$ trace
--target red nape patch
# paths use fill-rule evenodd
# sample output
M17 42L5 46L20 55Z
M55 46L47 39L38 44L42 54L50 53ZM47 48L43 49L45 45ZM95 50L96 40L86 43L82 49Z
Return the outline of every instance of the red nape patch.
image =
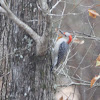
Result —
M69 39L68 44L72 41L72 35L69 35Z

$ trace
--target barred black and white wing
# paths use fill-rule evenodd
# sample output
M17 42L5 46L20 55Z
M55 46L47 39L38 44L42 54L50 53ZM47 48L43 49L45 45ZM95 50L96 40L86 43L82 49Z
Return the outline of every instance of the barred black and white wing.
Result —
M64 62L65 58L66 58L68 49L69 49L69 46L65 41L61 43L59 49L58 54L58 58L56 66L58 67L60 63Z

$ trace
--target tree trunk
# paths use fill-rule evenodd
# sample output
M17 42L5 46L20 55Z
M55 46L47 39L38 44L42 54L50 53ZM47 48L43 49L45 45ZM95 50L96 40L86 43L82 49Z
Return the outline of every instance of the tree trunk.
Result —
M0 56L2 56L2 72L0 73L5 73L9 72L6 76L2 76L2 81L1 100L7 100L9 97L9 100L52 100L53 95L52 90L52 79L53 79L50 73L51 57L50 51L49 48L47 54L43 56L37 56L35 55L36 51L35 50L36 46L35 43L31 37L25 34L25 32L19 28L16 24L7 18L8 17L1 16L1 23L0 33L0 40L1 44L3 44L3 49L0 48L1 51L2 49ZM40 35L44 34L43 33L44 17L43 18L41 11L37 8L36 1L38 0L10 0L9 3L11 11L19 18L27 24L32 28ZM6 87L5 85L4 83L6 83ZM4 70L3 68L4 65Z
M50 65L50 58L48 53L46 56L42 57L35 57L34 55L34 57L30 59L28 56L25 61L26 62L21 61L18 65L18 63L13 65L12 63L13 68L12 66L13 71L12 74L13 78L11 90L11 95L10 100L52 100L52 95L50 94L52 94L51 90L52 86L50 73L49 69Z

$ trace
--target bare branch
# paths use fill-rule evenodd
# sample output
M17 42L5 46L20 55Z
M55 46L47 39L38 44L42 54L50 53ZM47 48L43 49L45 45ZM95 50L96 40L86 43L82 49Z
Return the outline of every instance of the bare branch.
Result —
M62 27L61 26L62 21L63 17L66 7L66 2L64 2L64 8L63 9L61 18L58 28Z
M0 12L6 15L7 13L1 6L0 8Z
M81 85L86 86L90 86L90 84L85 83L81 83L71 82L70 84L66 84L60 85L62 84L58 85L56 83L55 88L60 87L67 87L73 85Z
M42 9L47 11L48 9L47 0L40 0Z
M54 88L61 87L67 87L73 85L79 85L86 86L90 86L90 84L88 83L80 82L82 83L72 82L69 84L56 84L55 83ZM95 87L100 87L100 84L96 84L96 85L93 86Z
M47 0L38 0L40 7L41 5L41 10L45 13L43 14L48 14L49 12L49 8L47 2Z
M93 91L92 95L90 96L88 100L92 100L91 99L96 91L98 87L96 87Z
M38 0L39 5L38 6L40 10L42 10L44 18L45 18L45 24L42 37L41 38L41 42L42 46L40 47L42 51L47 51L48 47L49 40L50 38L49 39L50 35L49 33L51 32L51 16L47 15L50 14L49 8L47 2L47 0ZM40 4L40 8L39 6ZM37 47L37 49L38 49L38 48Z
M32 27L30 27L19 19L15 16L9 8L7 4L2 0L0 0L1 7L1 11L5 14L12 20L20 27L26 31L35 41L37 43L39 43L40 37L41 36L37 35L37 33L32 29L30 28Z
M59 3L63 0L60 0L56 2L56 3L52 8L51 10L50 8L50 13Z
M75 71L73 75L71 76L74 76L80 67L80 66L85 58L90 49L92 45L92 42L90 46L88 49L82 59Z

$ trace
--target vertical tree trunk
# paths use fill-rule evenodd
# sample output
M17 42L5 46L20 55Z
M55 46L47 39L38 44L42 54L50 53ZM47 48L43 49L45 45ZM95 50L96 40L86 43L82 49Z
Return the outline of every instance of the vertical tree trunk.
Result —
M25 35L25 32L18 27L15 23L3 16L1 22L2 22L1 27L1 35L0 33L1 40L0 42L3 43L4 50L2 50L2 54L0 55L6 59L2 59L7 62L6 63L4 62L8 72L10 72L9 76L8 77L10 78L8 82L7 81L7 86L9 85L10 88L8 89L4 96L1 94L3 98L0 99L3 100L4 97L5 99L5 100L9 97L10 100L52 100L52 77L50 74L51 57L49 47L47 54L41 57L42 56L38 56L38 58L35 54L35 42L27 35ZM44 26L43 19L44 19L41 13L39 13L39 9L37 8L36 1L38 0L10 0L9 2L10 8L14 14L20 18L23 21L33 28L39 35L42 35L43 33L43 24ZM3 54L5 54L6 55L1 55ZM3 63L2 67L4 65ZM4 85L5 84L1 85L4 86ZM6 42L5 40L6 38ZM6 45L6 49L5 47ZM10 70L11 68L11 72ZM10 80L10 84L9 82Z
M18 65L16 64L12 64L13 68L12 66L13 71L12 74L13 78L11 90L11 95L10 99L13 100L52 100L52 95L50 94L52 94L51 90L52 86L50 73L49 69L50 65L50 58L48 53L46 56L42 57L35 57L34 55L34 57L30 59L28 56L25 61L26 62L22 62L22 60Z

